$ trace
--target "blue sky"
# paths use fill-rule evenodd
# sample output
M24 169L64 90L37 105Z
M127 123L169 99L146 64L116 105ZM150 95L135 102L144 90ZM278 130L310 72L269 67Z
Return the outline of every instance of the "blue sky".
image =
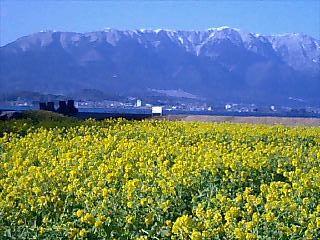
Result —
M45 0L41 1L23 0L18 1L10 0L1 0L0 25L1 30L0 41L1 46L22 36L43 30L50 30L83 32L101 30L108 27L120 29L161 28L169 29L202 30L212 27L227 26L238 28L248 31L264 34L277 34L291 32L303 32L320 40L320 0L309 0L301 1L297 0L285 1L256 0L194 1L126 1L122 0L114 1L53 1Z

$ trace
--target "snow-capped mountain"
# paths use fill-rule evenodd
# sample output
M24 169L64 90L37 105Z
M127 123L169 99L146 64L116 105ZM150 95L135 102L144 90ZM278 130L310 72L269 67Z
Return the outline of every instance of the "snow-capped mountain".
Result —
M251 101L257 99L265 101L274 101L278 99L287 99L289 95L301 98L308 98L313 101L318 99L316 92L320 91L320 41L304 34L289 34L273 36L265 36L227 27L209 28L204 31L181 31L159 29L155 30L142 29L136 30L126 30L106 29L102 31L83 33L44 31L20 38L15 41L0 48L0 81L2 91L21 90L28 90L57 93L63 93L86 88L123 93L133 93L140 94L149 89L181 89L189 93L211 100L238 99L236 100Z
M302 34L288 34L284 35L274 36L267 37L272 44L273 48L282 59L290 66L299 71L306 71L306 72L310 71L315 74L319 73L320 69L320 42L306 35Z

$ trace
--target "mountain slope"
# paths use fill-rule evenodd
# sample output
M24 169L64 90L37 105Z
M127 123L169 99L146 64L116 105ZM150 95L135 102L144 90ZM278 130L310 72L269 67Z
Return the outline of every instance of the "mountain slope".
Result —
M102 31L85 33L59 32L41 32L17 39L16 41L0 48L0 78L1 90L6 92L22 90L61 94L69 94L86 89L95 89L109 93L113 93L136 96L149 94L148 89L176 90L180 89L186 92L205 99L209 102L224 101L260 102L264 103L279 102L287 102L289 98L301 98L311 103L319 103L318 93L320 89L320 45L319 41L308 36L300 34L292 34L277 36L264 36L226 27L198 31L146 30L123 31L112 29Z

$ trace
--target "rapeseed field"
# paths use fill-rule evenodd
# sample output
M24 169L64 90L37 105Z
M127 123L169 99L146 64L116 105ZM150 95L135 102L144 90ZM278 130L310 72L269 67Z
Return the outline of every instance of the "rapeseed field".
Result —
M75 126L31 129L25 129L23 134L11 132L3 133L0 139L0 239L190 239L194 240L207 239L320 239L320 128L313 128L217 123L177 122L149 120L142 121L108 120L98 122L89 120Z

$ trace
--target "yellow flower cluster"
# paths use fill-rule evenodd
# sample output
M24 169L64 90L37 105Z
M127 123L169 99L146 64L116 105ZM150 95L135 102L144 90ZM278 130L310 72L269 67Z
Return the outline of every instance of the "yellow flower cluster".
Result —
M99 122L89 120L78 126L31 130L23 136L12 133L5 133L0 139L0 238L9 239L184 239L320 239L320 128L293 127L216 123L174 122L150 120L146 121L107 120Z

